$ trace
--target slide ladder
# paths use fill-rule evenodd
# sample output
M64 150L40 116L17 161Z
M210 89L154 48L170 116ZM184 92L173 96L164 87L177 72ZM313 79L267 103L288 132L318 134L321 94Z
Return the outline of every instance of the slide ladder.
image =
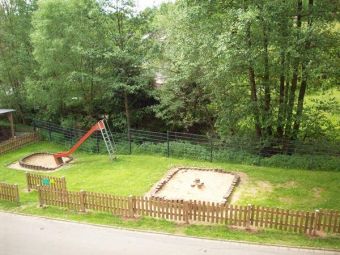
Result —
M102 135L104 142L110 157L110 159L114 159L115 157L115 153L116 149L111 131L107 122L107 120L100 120L83 136L79 139L75 145L68 151L64 152L60 152L53 155L55 160L57 164L62 164L63 162L62 157L66 157L69 156L75 152L81 145L83 143L96 131L100 131Z
M104 127L104 128L100 130L105 144L110 157L112 160L115 159L115 153L116 149L112 134L106 119L103 121Z

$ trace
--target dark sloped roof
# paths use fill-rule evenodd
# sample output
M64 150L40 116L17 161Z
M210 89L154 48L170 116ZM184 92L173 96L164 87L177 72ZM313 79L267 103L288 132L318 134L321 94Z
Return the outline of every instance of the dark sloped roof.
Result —
M0 107L0 115L9 113L14 112L16 111L13 109L1 109Z

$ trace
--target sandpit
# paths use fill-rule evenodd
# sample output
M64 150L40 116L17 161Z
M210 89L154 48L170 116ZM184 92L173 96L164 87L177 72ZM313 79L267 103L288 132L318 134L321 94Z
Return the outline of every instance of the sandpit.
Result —
M57 164L54 159L53 154L49 153L35 153L25 157L18 162L11 164L10 167L18 169L18 165L20 170L23 168L24 169L40 170L45 171L52 171L58 168L71 161L73 157L63 157L63 163L61 164Z
M220 169L185 168L181 167L170 170L167 176L155 185L149 194L149 196L163 198L169 200L186 200L184 201L192 200L222 203L226 203L239 179L238 175L232 172L226 172Z

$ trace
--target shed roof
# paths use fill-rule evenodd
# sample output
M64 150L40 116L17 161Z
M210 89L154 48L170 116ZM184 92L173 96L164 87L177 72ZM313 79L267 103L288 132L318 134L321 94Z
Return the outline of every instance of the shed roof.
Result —
M1 109L0 107L0 115L9 113L14 112L16 111L13 109Z

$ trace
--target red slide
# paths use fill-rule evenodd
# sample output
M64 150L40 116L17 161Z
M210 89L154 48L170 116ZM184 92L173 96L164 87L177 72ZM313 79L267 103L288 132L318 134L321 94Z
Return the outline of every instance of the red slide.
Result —
M88 139L88 137L92 135L92 133L93 133L98 130L102 130L106 128L105 127L104 120L100 120L82 137L77 141L77 142L69 151L65 152L60 152L53 155L55 160L57 164L63 164L62 157L66 157L72 154L78 149L80 145Z

